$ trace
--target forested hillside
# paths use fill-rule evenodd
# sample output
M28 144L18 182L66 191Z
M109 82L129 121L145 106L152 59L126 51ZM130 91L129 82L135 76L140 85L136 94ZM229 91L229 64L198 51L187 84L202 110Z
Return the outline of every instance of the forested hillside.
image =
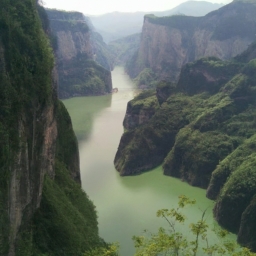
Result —
M79 159L78 149L70 118L64 106L57 98L57 89L56 74L54 70L54 55L48 37L50 33L47 16L43 8L33 0L1 0L0 6L0 135L0 255L6 256L49 255L82 255L95 247L104 245L98 234L96 211L92 203L81 188L80 182Z
M164 174L180 178L192 185L206 188L208 197L216 200L214 214L218 222L224 227L238 234L238 241L256 251L255 220L256 173L255 137L256 131L256 74L255 42L244 53L229 61L222 61L215 57L202 58L183 67L177 84L163 81L159 83L156 90L146 91L136 97L128 105L124 125L126 129L121 139L115 159L115 166L121 175L134 175L148 170L162 164Z

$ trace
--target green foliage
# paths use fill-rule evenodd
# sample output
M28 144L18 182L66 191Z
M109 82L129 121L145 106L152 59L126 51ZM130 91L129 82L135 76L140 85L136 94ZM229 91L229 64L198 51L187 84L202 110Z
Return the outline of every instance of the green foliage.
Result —
M164 103L158 109L153 117L145 124L132 131L127 131L122 137L118 151L115 158L115 166L121 175L134 174L144 171L157 166L164 160L164 158L173 146L177 132L180 129L189 123L189 120L194 113L197 105L200 101L200 96L192 98L180 94L178 95L172 96ZM151 102L149 98L142 100L148 104ZM136 99L139 103L139 98L144 96L140 95ZM135 100L132 104L136 107Z
M65 164L67 168L71 168L79 160L74 156L78 155L78 146L76 137L72 128L71 118L70 117L64 105L61 101L57 101L57 109L56 114L58 126L57 125L58 131L58 135L56 149L56 155L59 160ZM79 169L77 165L75 169Z
M216 58L210 57L201 59L191 64L186 65L181 74L179 83L166 98L161 101L162 105L156 109L154 116L144 125L133 131L129 131L125 134L115 160L116 167L123 175L143 171L156 166L163 157L165 150L172 150L166 158L163 166L165 174L181 177L194 185L207 188L212 174L217 164L235 149L244 139L249 137L256 132L255 113L255 99L256 95L253 76L254 72L254 60L244 67L241 63L233 62L223 62ZM140 95L128 104L129 115L135 114L153 102L153 98ZM202 79L191 79L194 73L198 76L202 75L215 82L214 86L209 82L204 82L201 86ZM157 90L157 95L161 94L161 86ZM187 128L179 132L187 124ZM181 90L184 94L179 93ZM173 139L177 135L176 140ZM161 155L159 153L161 147Z
M216 168L212 174L211 179L207 193L208 197L212 199L216 199L221 189L224 185L229 177L230 177L231 173L235 172L244 162L247 163L247 162L252 160L251 156L253 156L255 151L256 145L256 135L253 136L246 140L229 155L222 161L218 164ZM243 180L242 178L241 181Z
M219 194L215 208L215 215L223 226L235 232L239 231L241 218L243 213L249 205L256 193L255 186L256 188L256 170L255 168L256 164L255 143L256 139L255 135L247 140L230 155L220 163L214 172L211 181L208 193L213 197L215 197ZM256 238L249 234L247 239L249 243Z
M145 68L144 70L140 72L140 73L134 80L135 84L140 88L145 88L149 89L156 88L157 84L157 77L155 73L149 68Z
M56 174L54 181L46 175L43 188L41 204L34 216L31 225L27 223L22 232L18 241L18 249L16 253L19 256L25 256L29 255L33 256L42 255L52 256L63 255L79 255L83 256L85 251L89 251L93 248L99 246L103 246L101 241L98 236L97 221L94 206L85 193L81 190L80 185L71 179L69 172L61 162L57 161L55 170Z
M109 248L99 236L97 218L95 208L93 204L82 189L80 184L79 161L77 141L72 128L71 120L67 111L62 102L58 101L56 104L56 114L58 134L56 145L56 154L54 178L46 175L44 180L41 203L39 207L33 216L32 220L25 220L21 228L17 242L17 249L16 254L19 256L37 256L78 255L83 255L99 248Z
M22 169L25 161L29 161L29 177L31 174L31 188L43 185L39 183L40 177L51 170L46 170L40 166L42 173L37 173L37 160L41 164L42 145L45 116L45 110L51 107L55 110L58 126L57 158L55 168L55 176L53 181L54 173L50 173L51 179L47 174L44 181L42 195L34 195L29 199L21 195L21 201L28 200L29 204L22 211L22 221L18 231L15 247L17 256L32 256L81 255L95 247L105 247L104 242L98 237L97 218L94 206L87 196L81 189L80 183L75 182L71 177L78 178L73 176L79 172L77 158L77 143L72 128L70 119L61 102L53 106L56 95L52 85L52 72L54 61L52 50L48 39L43 30L49 31L49 24L43 9L36 4L37 1L27 0L2 0L0 4L0 108L0 230L0 255L8 255L9 240L12 235L10 228L9 209L8 200L10 200L9 190L10 182L10 169ZM24 145L28 148L26 155L27 159L16 167L14 161L18 152L22 152ZM37 141L36 146L32 148L32 128ZM38 196L42 196L40 207L36 206ZM38 13L42 19L40 22ZM35 129L35 121L38 125ZM32 159L35 154L36 160ZM36 213L32 212L37 208Z
M131 101L127 104L127 112L124 119L123 124L125 129L130 130L142 125L148 122L155 113L159 107L159 104L155 94L155 90L144 90ZM142 118L140 117L143 116Z
M82 95L100 95L111 92L111 81L108 81L108 77L110 77L110 72L97 64L93 61L89 59L85 54L81 54L75 58L74 58L69 61L62 62L59 67L59 79L61 85L59 89L60 95L61 97L65 97L65 95L73 96Z
M180 196L179 204L177 208L159 210L157 213L157 217L164 218L167 224L167 228L161 227L156 234L151 234L147 232L144 236L134 236L133 238L136 250L135 256L141 256L174 255L194 256L199 255L220 255L238 256L239 255L243 256L256 255L246 248L241 248L236 244L226 239L228 232L224 230L219 230L215 231L220 239L217 243L214 243L208 239L209 228L205 220L205 211L203 211L200 219L195 223L189 225L191 232L194 236L194 240L188 240L184 234L176 231L177 224L186 224L186 217L182 212L183 208L191 204L195 204L195 200L191 200L184 196Z
M30 119L33 112L37 114L47 105L51 104L52 100L52 95L51 74L53 66L53 54L48 40L43 31L41 22L38 16L36 1L27 0L21 1L4 0L0 2L0 62L0 106L1 110L0 115L0 255L7 255L8 251L10 230L9 229L10 221L8 217L8 204L9 196L8 192L10 181L10 171L17 153L22 145L23 138L19 138L19 125L21 121L25 122ZM29 125L26 132L30 133Z
M133 109L136 108L142 109L147 108L154 107L154 108L158 106L158 103L156 98L155 91L153 90L144 90L137 96L132 100L131 99L130 103Z
M148 122L131 130L126 131L123 135L115 159L115 166L121 175L135 174L146 171L163 163L164 174L181 178L193 185L208 189L207 196L217 200L214 212L217 221L224 227L238 234L238 240L243 244L256 251L256 233L253 229L256 220L254 216L256 211L255 197L256 193L255 172L255 164L256 104L256 75L255 50L255 43L243 54L231 61L222 61L214 57L203 58L193 63L187 64L182 70L178 84L167 97L160 98L162 104L157 108L155 113ZM144 104L149 104L149 97L142 98L140 104L141 108ZM135 103L141 100L137 99L127 105L137 107ZM162 93L160 86L157 90L157 97ZM237 62L241 60L248 63ZM133 113L131 108L128 113Z
M166 158L163 164L163 168L166 174L178 177L189 182L192 185L207 188L210 180L211 174L217 164L226 156L232 151L234 147L232 139L228 136L222 133L209 131L209 132L202 133L198 130L193 130L187 127L180 130L176 137L175 145Z
M241 63L233 61L223 61L215 57L204 57L192 63L189 63L183 67L177 86L177 90L182 91L190 95L192 95L204 92L208 92L212 94L217 93L223 84L227 82L236 74L238 73L243 66Z
M99 247L88 252L83 256L117 256L118 254L118 248L119 248L118 244L111 244L104 247Z
M53 55L47 39L41 27L41 23L39 19L33 2L28 0L25 1L18 1L14 3L5 2L5 8L2 8L1 19L2 26L1 31L3 46L5 50L5 58L6 70L10 76L13 85L19 95L19 100L20 104L25 103L30 104L29 99L38 94L38 100L40 104L48 101L51 94L51 71L53 67ZM19 16L19 20L15 18Z

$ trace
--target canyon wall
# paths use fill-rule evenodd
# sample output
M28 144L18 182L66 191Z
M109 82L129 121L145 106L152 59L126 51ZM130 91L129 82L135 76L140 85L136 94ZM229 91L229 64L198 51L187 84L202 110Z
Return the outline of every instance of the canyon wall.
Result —
M243 52L255 38L256 29L256 21L255 16L256 6L252 3L245 1L238 1L227 5L202 17L194 17L177 15L166 17L157 17L153 15L145 15L144 22L141 38L140 48L127 64L127 71L132 78L138 76L145 68L149 68L158 75L158 80L177 81L182 66L187 63L205 56L214 56L223 60L227 60Z
M74 96L91 95L100 95L112 92L112 83L110 70L112 69L112 65L110 59L107 55L108 51L100 35L96 33L86 17L82 13L76 12L67 12L47 9L47 13L50 23L50 28L52 32L52 41L56 51L57 69L59 77L59 97L66 98Z

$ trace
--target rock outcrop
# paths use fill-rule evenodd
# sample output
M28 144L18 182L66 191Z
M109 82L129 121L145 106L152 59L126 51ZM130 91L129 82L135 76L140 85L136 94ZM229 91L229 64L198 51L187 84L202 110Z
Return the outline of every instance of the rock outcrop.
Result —
M152 91L146 91L142 93L132 101L128 102L125 117L123 123L124 128L129 130L138 127L138 126L143 124L150 120L151 118L155 113L157 108L158 108L159 104L155 95L155 93L152 89Z
M74 96L91 95L100 95L112 92L111 70L112 66L108 60L108 58L103 52L103 42L101 37L89 27L88 21L82 13L74 12L67 12L47 9L47 13L50 21L50 27L53 34L53 42L56 48L57 68L59 79L59 97L66 98Z
M232 58L247 49L248 45L255 40L255 35L256 19L254 14L256 10L255 4L249 1L236 1L225 6L202 17L192 17L179 15L166 17L157 17L153 15L145 15L144 22L141 38L140 47L138 51L129 62L127 66L128 74L133 78L137 76L146 68L152 69L158 76L159 80L164 80L177 81L182 66L187 63L205 56L214 56L224 60Z

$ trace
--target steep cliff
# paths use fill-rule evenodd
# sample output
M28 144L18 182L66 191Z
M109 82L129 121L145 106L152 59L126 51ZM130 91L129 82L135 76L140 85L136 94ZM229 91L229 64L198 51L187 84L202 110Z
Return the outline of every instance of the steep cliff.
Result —
M131 59L128 63L127 68L129 75L133 78L139 75L145 68L149 68L158 75L159 79L164 80L177 81L181 68L185 63L193 61L204 56L215 56L223 60L229 59L244 51L255 38L256 19L254 14L256 10L256 6L253 2L247 1L236 1L225 6L202 17L192 17L179 15L166 17L157 17L153 15L146 15L144 19L144 23L141 37L141 41L139 50Z
M127 104L127 109L125 117L123 123L124 128L129 130L130 129L136 128L136 127L145 123L154 115L159 105L157 99L153 90L146 90L140 94Z
M108 58L103 52L104 48L102 38L95 32L90 29L87 19L84 17L82 13L74 12L67 12L47 9L47 13L50 21L50 27L53 33L56 44L57 69L59 77L59 97L64 98L82 95L99 95L112 92L112 87L111 74L109 70L112 69L112 65L109 63Z
M69 116L62 103L57 100L56 85L54 66L54 57L50 45L42 27L48 31L46 16L43 8L37 5L36 1L26 0L19 0L15 1L5 0L0 2L0 109L0 173L0 255L6 256L43 255L68 255L81 255L92 248L103 244L98 235L96 214L93 204L81 189L80 181L78 147ZM38 12L43 20L39 19Z
M180 78L177 84L162 82L158 84L155 95L159 103L153 115L148 116L145 122L140 123L133 120L140 120L139 112L143 118L145 106L152 104L154 97L153 93L139 95L128 104L125 120L126 130L121 138L114 162L117 170L122 175L129 175L138 174L162 164L164 174L180 178L192 185L207 189L207 196L217 201L213 212L217 221L224 227L238 234L238 241L256 251L255 218L255 204L256 188L255 177L256 173L255 164L256 158L255 154L256 114L256 59L251 59L254 55L256 45L254 42L244 53L229 61L223 61L214 57L203 58L197 61L185 65L182 69Z

